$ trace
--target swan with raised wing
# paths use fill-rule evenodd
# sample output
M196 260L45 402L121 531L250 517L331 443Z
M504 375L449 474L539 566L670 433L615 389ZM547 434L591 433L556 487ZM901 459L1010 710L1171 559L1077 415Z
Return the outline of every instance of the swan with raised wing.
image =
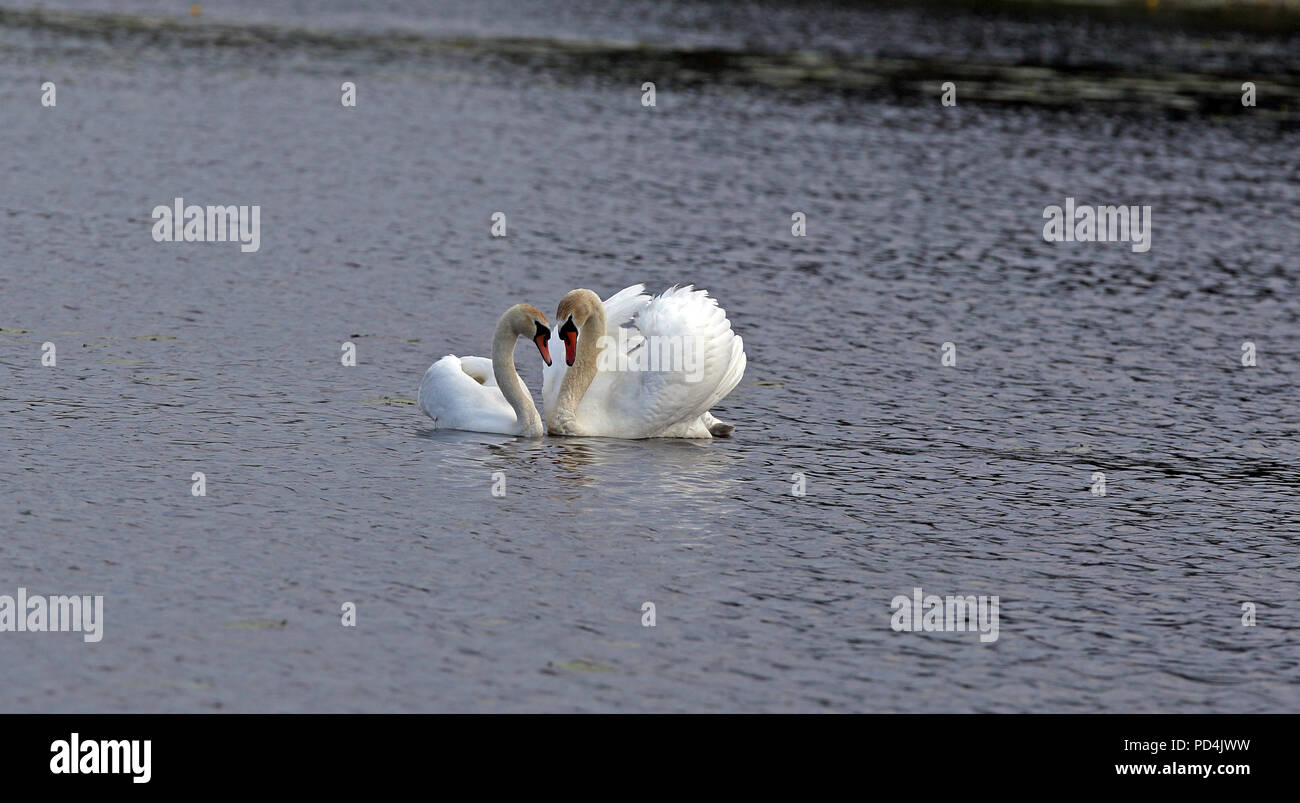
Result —
M644 284L627 287L604 302L591 290L577 289L566 294L557 307L557 328L551 339L564 343L565 366L554 364L544 370L543 398L548 432L554 435L602 436L633 439L665 437L706 438L730 434L734 427L715 418L709 410L734 389L742 377L746 364L742 339L733 332L725 312L707 292L690 286L673 288L654 298L643 294Z
M535 438L542 437L545 431L542 420L531 395L516 371L513 353L518 338L522 336L533 340L547 366L551 363L549 348L550 332L545 316L533 305L519 304L508 309L499 319L493 339L492 358L445 356L428 369L420 384L417 400L420 409L433 419L435 428L495 433Z

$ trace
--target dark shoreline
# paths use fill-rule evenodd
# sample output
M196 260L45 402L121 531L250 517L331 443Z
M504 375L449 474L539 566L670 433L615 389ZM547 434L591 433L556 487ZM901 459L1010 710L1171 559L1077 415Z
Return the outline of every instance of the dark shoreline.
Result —
M1260 70L1269 63L1244 64L1255 69L1154 69L1138 71L1070 50L998 61L909 55L863 56L818 50L770 51L638 43L509 36L441 37L414 31L355 31L111 13L0 9L0 28L23 28L105 44L136 59L160 58L187 63L193 50L225 51L270 62L304 50L372 62L417 61L452 62L466 68L495 63L547 72L562 80L640 81L647 74L677 86L730 85L789 92L889 98L902 103L937 100L945 81L955 82L960 102L1067 109L1091 109L1133 114L1156 113L1179 118L1190 115L1248 118L1290 127L1300 124L1300 71L1279 55L1284 72ZM1248 80L1257 85L1257 106L1242 106L1242 84ZM970 5L946 0L930 0L941 5Z

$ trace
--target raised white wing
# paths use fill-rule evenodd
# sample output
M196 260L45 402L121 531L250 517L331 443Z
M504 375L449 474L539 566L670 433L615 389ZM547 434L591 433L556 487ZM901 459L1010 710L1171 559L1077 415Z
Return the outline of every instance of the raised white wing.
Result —
M646 285L639 283L625 288L604 301L603 305L606 318L606 333L611 336L617 336L619 328L630 322L648 306L652 301L651 297L644 293Z
M634 438L681 434L738 384L746 365L742 339L733 332L725 313L708 293L689 286L673 288L643 305L632 323L642 339L630 338L622 362L611 365L608 357L579 405L576 417L590 434Z

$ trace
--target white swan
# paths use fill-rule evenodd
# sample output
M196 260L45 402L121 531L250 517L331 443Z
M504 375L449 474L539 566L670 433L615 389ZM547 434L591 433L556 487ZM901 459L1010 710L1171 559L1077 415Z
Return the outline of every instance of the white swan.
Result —
M625 288L604 301L603 306L606 322L606 334L612 338L617 338L619 330L626 324L630 324L632 320L650 301L651 297L644 293L645 284L637 284ZM543 368L543 410L546 421L550 423L558 400L559 390L567 370L566 363L556 362ZM557 354L565 349L564 341L557 330L553 330L548 346L551 353Z
M737 386L747 365L742 339L733 332L725 312L706 291L675 287L652 299L643 293L644 284L626 288L602 303L594 292L584 289L573 290L562 299L557 310L558 327L551 339L564 342L567 369L556 364L544 369L543 400L550 434L638 438L665 437L706 438L728 434L735 428L713 417L709 410Z
M545 316L532 305L520 304L509 308L499 319L493 339L492 358L445 356L428 369L420 384L417 399L420 409L433 419L435 429L449 429L496 433L536 438L544 434L543 424L532 397L516 371L513 354L518 337L526 336L534 340L547 366L551 363L548 344L550 333Z

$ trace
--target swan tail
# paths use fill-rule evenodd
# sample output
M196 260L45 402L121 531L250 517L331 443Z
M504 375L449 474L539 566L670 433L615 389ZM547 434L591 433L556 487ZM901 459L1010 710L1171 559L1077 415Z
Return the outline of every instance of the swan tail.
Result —
M713 437L729 437L735 428L732 424L722 421L714 416L710 413L705 413L700 419Z

